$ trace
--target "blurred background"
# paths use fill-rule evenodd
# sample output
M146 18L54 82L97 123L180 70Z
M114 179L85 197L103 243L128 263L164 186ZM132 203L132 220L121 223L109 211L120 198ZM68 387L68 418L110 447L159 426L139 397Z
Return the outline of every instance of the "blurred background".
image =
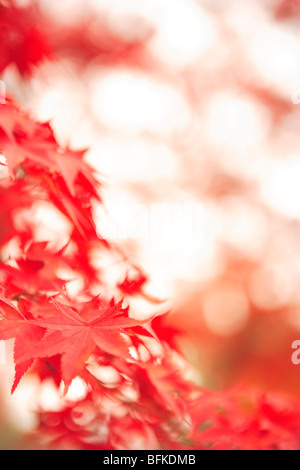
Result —
M112 242L121 247L132 262L143 269L150 279L147 289L149 296L165 299L170 327L182 330L180 345L195 368L196 382L211 389L222 390L235 385L251 385L266 391L284 392L300 397L300 369L291 362L291 343L300 337L300 74L300 1L296 0L61 0L31 2L22 0L24 38L6 31L6 41L24 47L1 72L7 91L12 93L42 121L50 120L59 142L75 149L89 148L87 159L102 175L104 207L95 212L99 231ZM9 396L13 368L8 343L5 364L0 365L2 397L2 448L8 448L15 437L15 430L28 430L34 425L33 404L34 384L25 379L12 400ZM24 53L28 57L47 57L28 70L23 67ZM51 389L44 390L43 403L51 403ZM139 308L139 299L135 299L135 309Z

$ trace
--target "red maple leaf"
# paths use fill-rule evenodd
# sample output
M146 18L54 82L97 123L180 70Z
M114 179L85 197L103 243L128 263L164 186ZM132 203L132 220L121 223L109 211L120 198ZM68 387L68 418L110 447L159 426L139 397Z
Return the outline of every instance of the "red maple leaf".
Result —
M79 375L89 357L95 348L99 348L101 351L128 359L132 359L129 353L129 343L123 338L127 330L140 325L145 322L132 319L128 315L128 309L122 308L122 303L116 303L103 304L102 309L88 310L83 317L73 309L56 301L52 301L49 305L49 315L42 318L26 320L20 319L19 315L9 319L5 319L0 322L0 339L7 339L16 338L14 353L15 362L25 373L34 359L51 357L62 353L61 366L63 379L67 390L73 379ZM23 341L26 336L26 342Z
M2 71L12 64L14 64L22 76L26 76L31 75L35 67L46 59L50 60L51 48L47 36L41 25L37 20L37 13L36 4L22 7L19 7L16 2L12 0L5 2L1 2L0 7L0 71Z

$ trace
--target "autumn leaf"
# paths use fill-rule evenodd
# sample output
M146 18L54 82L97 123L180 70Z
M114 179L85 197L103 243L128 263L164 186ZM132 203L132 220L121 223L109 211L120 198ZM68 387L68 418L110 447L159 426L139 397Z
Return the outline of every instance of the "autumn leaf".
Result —
M109 304L100 311L90 311L88 320L84 319L73 309L56 301L52 301L55 308L52 316L34 320L11 322L0 322L0 338L5 339L17 336L18 340L15 347L15 359L17 364L37 358L44 358L62 354L62 377L67 389L73 378L79 375L86 361L96 347L107 353L125 358L130 358L127 344L123 336L126 330L145 322L135 320L128 317L128 310L122 308L121 304ZM26 341L26 349L20 340L20 336L26 333L26 338L31 327L34 332L37 327L39 333L41 328L45 333L42 338L31 335L32 341Z
M18 351L19 354L25 354L27 346L30 342L39 342L44 335L44 330L37 326L32 325L29 321L22 319L22 316L11 302L2 295L0 296L0 311L4 317L0 322L0 339L2 340L15 339L14 351L15 369L15 375L11 393L14 392L22 377L32 365L34 361L30 358L17 364L16 362L15 351Z
M27 76L32 74L34 67L38 65L47 58L49 59L51 54L51 49L48 38L39 22L37 22L36 15L36 9L34 5L19 7L15 1L9 0L10 1L0 3L0 73L13 63L22 76Z

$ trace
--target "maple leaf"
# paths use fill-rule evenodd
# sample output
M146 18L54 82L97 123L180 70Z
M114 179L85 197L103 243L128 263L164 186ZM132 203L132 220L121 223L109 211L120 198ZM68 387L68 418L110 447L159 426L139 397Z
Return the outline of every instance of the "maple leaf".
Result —
M10 96L6 96L5 103L0 104L0 117L1 115L0 125L8 139L12 142L14 142L16 136L14 132L16 128L21 129L26 129L26 132L29 137L32 137L36 129L37 125L41 125L34 121L35 120L28 119L28 115L23 111L22 111L20 107Z
M34 294L40 291L60 292L65 284L65 281L53 275L49 275L50 272L43 262L38 260L31 260L21 259L17 261L20 267L16 268L0 262L0 271L3 278L5 279L6 289L9 295L15 296L25 292L30 294ZM46 274L44 276L44 269Z
M17 350L21 354L26 352L27 343L34 341L35 342L41 340L44 334L44 329L31 325L29 321L24 320L22 316L13 303L8 300L2 293L0 296L0 311L4 318L0 322L0 339L2 340L15 339L15 343L14 350ZM15 374L14 381L12 386L11 393L14 392L22 377L35 361L31 358L19 364L15 364Z
M16 236L16 232L15 223L18 213L23 209L31 206L32 200L21 183L17 181L9 185L7 181L3 181L0 185L0 243L3 245L12 238ZM27 236L27 238L31 238L30 229L24 226L22 231L21 228L18 233L19 237Z
M49 123L40 123L35 121L22 109L12 100L8 98L5 104L0 105L0 128L3 132L0 136L0 147L6 159L10 174L13 178L20 165L29 161L35 165L40 165L50 172L52 178L58 175L63 180L71 195L75 198L80 192L84 191L88 193L87 202L92 197L98 200L101 200L98 193L99 183L95 177L93 168L83 160L87 150L75 151L68 148L61 148L54 137L53 131ZM27 171L29 169L37 175L37 168L25 166ZM56 193L58 189L52 180L52 187ZM79 176L83 177L78 181ZM75 190L79 188L79 192Z
M46 58L50 59L51 51L47 36L44 31L42 26L40 25L41 21L37 21L37 15L36 4L20 7L15 1L9 0L3 5L4 1L0 5L0 69L1 73L8 65L14 64L22 76L29 76L33 71L34 67L41 63Z
M26 342L26 351L23 344L17 343L15 350L15 359L17 364L37 358L44 358L62 354L61 366L63 379L67 390L72 381L81 371L90 355L96 347L105 352L128 359L132 359L129 354L128 345L122 335L126 330L146 322L132 319L128 317L128 309L123 309L121 303L115 304L111 303L100 310L92 310L88 312L88 319L81 316L73 309L56 301L53 301L54 309L51 316L34 320L23 321L9 327L19 335L21 330L30 326L44 329L45 335L37 341ZM0 337L6 339L5 326L0 322Z
M136 272L134 276L130 276L128 272L125 278L122 282L118 284L118 287L124 294L132 296L133 295L140 294L142 291L143 286L144 286L148 279L146 275L145 274L141 272L141 270L136 269L137 272Z
M83 158L87 151L88 150L77 151L73 151L68 148L67 149L52 153L51 155L57 166L72 196L76 196L75 186L75 182L79 173L81 173L91 185L91 188L96 188L100 185L94 176L92 168L85 162ZM93 195L98 198L96 191Z

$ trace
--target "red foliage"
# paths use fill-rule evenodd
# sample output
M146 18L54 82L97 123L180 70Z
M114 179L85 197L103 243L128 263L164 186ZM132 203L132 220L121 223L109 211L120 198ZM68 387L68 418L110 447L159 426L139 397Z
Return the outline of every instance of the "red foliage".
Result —
M142 321L132 317L130 297L139 295L156 305L157 301L145 293L147 278L139 269L128 265L115 286L113 295L106 290L101 271L93 263L94 251L113 253L115 249L96 231L93 206L101 203L101 185L92 169L85 161L85 152L59 146L50 124L37 122L12 99L0 106L0 151L6 160L1 165L0 196L0 340L14 339L15 379L12 388L13 393L25 373L34 374L42 382L51 378L58 392L63 384L65 394L75 377L80 377L87 388L86 396L76 403L62 397L60 411L52 412L38 409L39 425L34 436L41 445L53 449L265 449L300 449L299 433L300 404L291 399L250 390L233 390L217 393L202 389L185 378L185 363L176 340L181 331L167 324L166 316L155 316ZM12 1L0 3L0 73L13 63L22 75L27 75L45 58L74 49L82 59L98 58L105 62L128 62L134 65L144 65L142 54L145 38L127 41L105 31L96 44L91 44L78 31L67 30L63 41L57 41L64 35L45 34L53 25L40 22L38 28L33 21L37 13L36 6L18 9ZM59 245L46 238L37 240L37 223L33 209L38 202L47 202L68 222L70 229L67 241ZM74 295L68 290L69 280L81 280L81 289ZM7 257L7 250L12 242L18 247ZM277 102L278 114L285 110L284 103ZM113 379L109 381L104 374L113 371ZM120 293L129 303L127 307ZM266 101L274 100L270 94Z
M23 8L20 10L16 5L14 0L10 0L7 2L0 2L0 73L13 63L16 66L21 75L28 75L32 73L33 68L41 63L45 58L49 59L51 55L51 48L45 33L35 20L36 16L36 11L35 7Z
M146 53L146 44L152 33L151 28L147 28L139 37L126 38L114 31L103 21L99 20L93 16L83 18L82 22L73 26L63 24L61 25L50 19L44 13L36 0L22 7L14 0L0 1L0 73L13 64L22 76L26 78L32 74L36 68L46 60L57 60L66 57L78 62L79 65L92 61L106 65L120 65L125 63L136 67L147 67L150 63Z
M228 391L221 396L218 394L205 392L201 398L197 399L190 410L193 418L193 428L192 437L200 442L200 448L209 448L213 450L294 450L299 449L299 421L300 411L299 402L272 394L265 395L250 389ZM198 405L201 399L201 407Z
M8 174L1 180L1 195L10 194L9 203L1 207L1 217L6 223L1 237L0 246L5 247L8 241L15 240L18 244L18 254L1 263L0 336L2 340L15 338L14 356L16 369L12 393L24 374L31 368L32 373L38 375L41 381L53 377L58 388L63 380L66 393L74 377L80 376L91 390L90 395L84 400L83 407L92 402L90 397L96 397L97 420L105 414L105 423L109 422L109 438L104 445L108 448L130 448L135 441L133 436L141 435L145 446L180 446L184 435L182 421L185 415L190 394L194 388L182 378L172 359L173 330L161 326L161 320L157 318L142 321L131 318L129 306L124 309L122 299L117 303L112 299L105 299L100 272L93 268L90 246L112 250L96 232L92 214L92 201L100 202L97 190L99 186L91 169L83 160L84 153L59 148L49 125L36 123L12 101L8 100L0 109L2 137L1 142L1 151L6 158ZM37 243L34 236L35 224L34 219L27 218L24 230L19 230L18 217L23 208L29 208L38 201L49 201L68 219L72 228L67 245L74 245L71 254L67 252L68 247L58 248L51 246L48 240ZM90 365L113 366L121 381L113 389L96 379L90 369ZM74 298L67 291L67 281L58 275L61 267L66 267L82 278L84 287L81 293ZM136 279L127 278L115 287L129 296L140 292L147 278L140 273ZM99 397L106 397L126 411L125 417L120 420L112 414L107 422L107 417L99 403ZM72 446L78 444L78 432L67 433L66 444L71 440ZM161 344L162 352L157 356L152 350L152 341ZM77 405L68 406L62 417L73 415ZM171 438L165 428L168 424L174 431ZM93 295L95 284L101 293L101 297ZM47 424L42 417L41 430L46 430ZM129 393L139 397L132 399L125 397ZM123 427L131 430L124 437ZM20 205L20 196L23 192L25 196ZM72 172L64 171L70 164ZM59 432L66 430L64 422Z

